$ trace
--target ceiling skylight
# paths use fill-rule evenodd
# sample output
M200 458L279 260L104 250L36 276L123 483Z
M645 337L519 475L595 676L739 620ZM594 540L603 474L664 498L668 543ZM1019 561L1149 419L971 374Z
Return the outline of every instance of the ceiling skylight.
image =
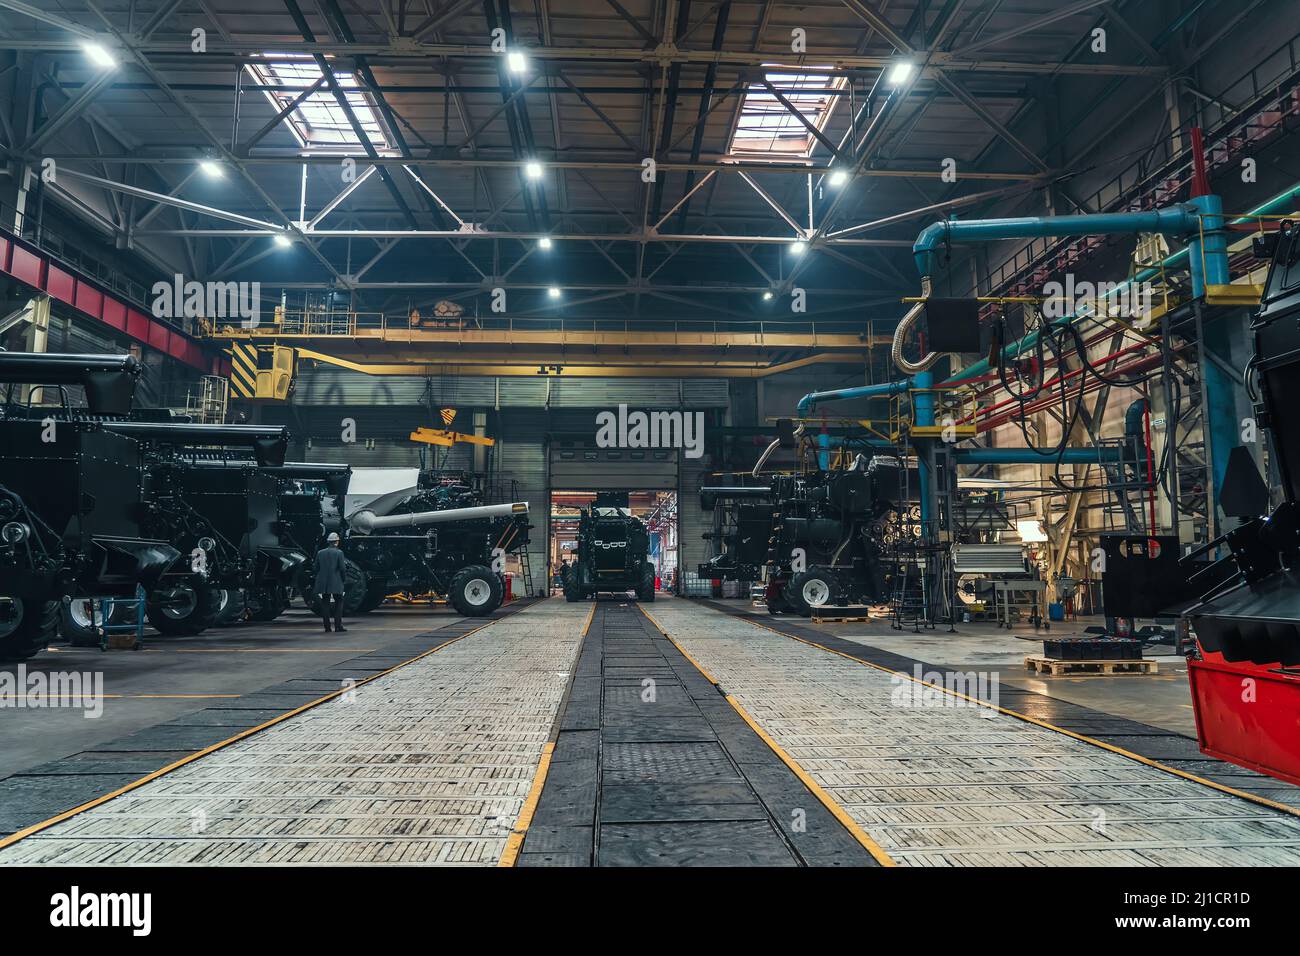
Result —
M760 82L754 82L746 90L729 153L751 159L765 157L776 160L810 157L816 144L815 136ZM839 97L835 93L844 86L844 78L828 74L782 72L778 70L765 74L765 79L819 131L824 128Z
M361 142L327 83L302 102L286 119L300 145L306 147L343 148L360 146ZM265 63L251 63L247 69L260 85L272 87L289 87L284 92L264 90L277 112L288 105L305 89L321 79L321 70L311 57L287 54L267 53ZM335 68L333 73L349 105L370 142L378 149L387 149L391 146L370 96L361 90L353 73Z

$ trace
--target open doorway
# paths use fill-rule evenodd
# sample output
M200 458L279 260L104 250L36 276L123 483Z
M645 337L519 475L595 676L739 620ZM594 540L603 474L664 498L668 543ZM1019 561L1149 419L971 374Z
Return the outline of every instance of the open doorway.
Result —
M673 491L635 491L629 491L629 511L646 525L649 536L649 558L655 569L658 589L668 590L676 579L679 557L677 492ZM552 491L550 498L548 560L552 593L560 591L560 567L571 559L576 543L580 512L592 505L596 498L595 491Z

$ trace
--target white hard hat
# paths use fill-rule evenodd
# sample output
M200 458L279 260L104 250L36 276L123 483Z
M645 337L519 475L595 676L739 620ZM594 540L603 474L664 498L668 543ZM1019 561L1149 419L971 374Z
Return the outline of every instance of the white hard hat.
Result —
M340 542L340 537L337 532L330 532L327 537L327 542L331 543Z

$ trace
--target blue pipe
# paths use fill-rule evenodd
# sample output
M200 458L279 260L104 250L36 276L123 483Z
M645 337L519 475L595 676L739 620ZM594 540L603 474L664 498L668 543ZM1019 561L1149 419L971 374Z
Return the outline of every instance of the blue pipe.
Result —
M933 426L935 422L935 397L933 392L928 391L934 385L934 374L930 371L923 371L916 374L912 380L913 387L918 390L913 395L913 409L916 426ZM921 452L918 456L918 478L921 491L920 497L921 525L923 532L930 527L932 497L929 493L930 467L925 454Z
M933 276L936 252L949 243L987 242L1005 239L1154 232L1186 236L1199 232L1198 208L1191 203L1149 211L1088 215L1010 218L962 221L954 219L932 223L919 234L914 244L913 253L919 273L924 277Z
M910 386L909 381L904 380L874 385L861 386L829 391L808 393L799 400L797 407L797 417L806 417L819 404L826 402L895 395L907 391Z
M1295 202L1300 199L1300 183L1297 183L1250 211L1244 216L1231 220L1232 225L1249 224L1254 217L1268 215L1283 211L1291 211ZM1189 256L1189 249L1185 248L1163 260L1160 266L1139 271L1128 283L1121 283L1115 294L1125 286L1137 284L1158 276L1162 271L1180 266ZM987 359L983 359L953 374L944 384L951 384L969 378L980 376L990 371L990 365ZM1003 358L1010 359L1026 349L1034 347L1041 335L1036 331L1003 348ZM1212 284L1226 284L1231 280L1225 267L1220 273L1217 260L1207 260L1207 280ZM1061 327L1075 320L1076 316L1067 316L1052 323L1053 326ZM1211 197L1196 197L1203 200Z
M1059 453L1048 450L1041 451L1030 448L956 448L953 453L961 464L1034 464L1055 463L1058 459L1065 464L1084 464L1117 463L1123 460L1124 448L1117 446L1099 446L1097 447L1067 448Z

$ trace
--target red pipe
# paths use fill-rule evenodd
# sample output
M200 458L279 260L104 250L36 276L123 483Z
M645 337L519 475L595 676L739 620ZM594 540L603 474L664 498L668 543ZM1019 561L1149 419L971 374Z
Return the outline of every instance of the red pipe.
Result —
M961 419L959 423L964 423L972 419L987 415L997 409L1012 404L1018 404L1019 400L1013 397L998 402L976 411L973 416L969 415ZM1144 348L1150 343L1140 342L1126 347L1101 358L1093 362L1094 365L1106 362L1136 350ZM1044 382L1043 389L1072 378L1084 372L1084 367L1064 373Z
M1192 192L1193 197L1210 195L1210 188L1205 159L1202 128L1194 125L1191 129L1193 169Z
M1164 358L1159 354L1138 359L1112 371L1108 375L1116 375L1128 372L1143 372L1160 365ZM977 432L983 433L1011 421L1020 416L1019 409L1012 413L1005 413L992 419L988 419L977 424ZM1026 405L1023 415L1027 416L1044 408L1060 402L1060 395L1055 395L1040 399ZM1094 378L1084 383L1081 391L1076 390L1076 398L1097 390L1104 384L1098 379Z

